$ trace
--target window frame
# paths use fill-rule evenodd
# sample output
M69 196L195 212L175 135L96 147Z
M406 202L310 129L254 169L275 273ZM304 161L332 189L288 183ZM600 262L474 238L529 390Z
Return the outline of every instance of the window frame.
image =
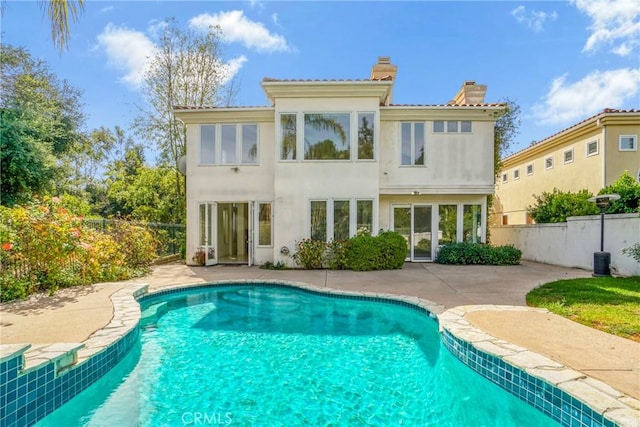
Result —
M335 239L335 202L348 202L348 224L349 222L348 238L355 236L358 231L358 213L357 208L359 202L367 202L371 203L371 229L368 231L372 234L375 234L375 230L377 215L377 207L375 197L319 197L315 198L309 198L307 202L308 209L307 226L307 237L312 238L311 222L312 202L324 202L325 206L325 211L324 215L325 221L325 238L323 241L328 242Z
M508 183L508 172L507 174L506 172L502 174L502 177L501 182L504 183Z
M302 120L302 125L300 131L302 134L302 146L298 147L298 151L302 157L299 161L308 162L349 162L354 160L353 145L354 144L353 137L353 111L303 111L298 114ZM349 117L347 121L349 128L347 133L346 131L346 137L348 141L347 148L348 158L344 159L333 158L329 159L306 159L307 153L305 147L306 138L305 133L306 128L305 119L306 115L345 115ZM295 144L298 144L297 139ZM297 136L301 136L298 133Z
M469 120L434 120L432 122L431 133L459 134L468 134L473 133L473 121ZM455 131L450 130L450 123L455 123ZM463 130L463 124L468 123L468 130ZM436 128L436 124L441 125L442 126L442 130Z
M532 163L530 163L526 165L526 172L527 176L530 176L534 174L534 164Z
M204 123L199 125L200 133L198 166L259 166L260 152L260 125L256 122L236 122L234 123ZM255 126L256 132L256 153L254 162L243 162L243 148L244 126ZM224 126L229 127L233 126L235 129L235 145L234 149L235 155L235 162L223 162L223 157L222 148L223 144L222 139L222 130ZM213 163L202 163L202 128L210 126L214 127L213 138Z
M618 147L619 151L628 152L637 151L638 149L638 139L637 135L619 135L619 145ZM633 147L631 148L622 148L622 144L623 138L630 138L633 143Z
M421 168L422 167L426 167L426 162L427 158L426 153L427 148L426 127L427 129L426 122L422 121L402 121L400 124L400 136L399 153L400 157L399 166L412 168L415 167ZM415 128L419 123L423 126L422 137L423 135L423 162L420 164L416 164L415 151L416 138L415 137L416 133ZM404 124L409 124L411 132L410 139L410 164L403 164L403 131L402 129Z
M574 161L574 149L572 148L568 149L563 151L563 164L567 164L575 162ZM566 157L569 152L570 154L570 158L568 161Z
M517 168L513 170L513 177L514 181L520 179L520 172L518 168Z
M594 156L599 154L599 140L594 140L586 143L585 149L586 157L589 157ZM593 153L589 153L589 146L593 144L595 144L595 150Z
M554 160L553 156L549 156L544 158L544 168L545 170L549 170L553 169L554 165ZM550 161L550 164L547 163Z
M256 247L265 248L274 246L274 242L273 203L266 201L258 201L255 215L256 221L256 230L258 235L257 238L257 243ZM260 241L261 234L260 231L260 226L261 218L260 220L261 208L262 205L270 205L269 212L270 216L269 220L270 228L269 244L262 244Z

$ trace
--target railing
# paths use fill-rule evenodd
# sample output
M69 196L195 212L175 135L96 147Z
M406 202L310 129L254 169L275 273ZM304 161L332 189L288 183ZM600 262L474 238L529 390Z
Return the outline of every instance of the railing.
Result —
M131 222L133 224L148 228L154 233L160 242L157 252L158 257L170 255L179 254L181 243L184 239L186 227L181 224L155 223ZM104 232L108 232L108 228L109 224L118 220L103 219L84 219L83 222L91 228Z

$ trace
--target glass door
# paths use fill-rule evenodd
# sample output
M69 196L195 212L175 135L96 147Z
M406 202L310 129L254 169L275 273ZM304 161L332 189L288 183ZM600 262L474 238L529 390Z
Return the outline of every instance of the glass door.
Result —
M393 230L402 235L407 241L408 250L406 260L409 261L431 261L433 258L432 253L432 217L433 209L432 205L395 205L392 212L393 218L392 222L393 226Z
M217 214L216 203L208 203L199 203L199 247L197 253L198 263L204 265L213 265L217 263L217 241L215 238L216 230Z
M412 240L413 244L412 251L412 261L428 261L432 260L432 205L412 205Z

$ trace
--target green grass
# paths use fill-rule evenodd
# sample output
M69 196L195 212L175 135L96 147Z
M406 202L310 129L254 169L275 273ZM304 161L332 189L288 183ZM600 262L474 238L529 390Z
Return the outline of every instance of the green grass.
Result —
M640 342L640 276L625 278L599 277L562 280L545 284L529 292L526 297L527 305L545 308L552 312L577 322L609 333Z

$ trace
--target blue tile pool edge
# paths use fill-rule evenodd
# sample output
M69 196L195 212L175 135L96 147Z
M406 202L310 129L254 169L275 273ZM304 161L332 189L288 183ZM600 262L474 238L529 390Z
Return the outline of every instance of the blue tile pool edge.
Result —
M441 337L446 348L454 355L473 370L566 426L627 426L630 413L633 418L638 412L626 406L605 414L596 411L582 401L541 378L529 374L525 370L506 362L499 356L480 350L470 342L458 337L443 325L440 316L444 311L441 305L416 297L382 293L353 292L315 286L304 283L274 280L228 280L200 284L171 286L149 293L147 285L139 285L116 292L111 298L114 306L114 317L109 325L95 333L82 344L86 347L78 351L78 363L56 374L54 361L30 368L23 374L24 350L16 352L14 356L0 358L0 427L31 426L84 390L104 375L124 357L139 338L140 303L171 294L218 287L246 285L288 288L319 295L350 299L375 301L395 304L420 311L440 321Z
M28 344L18 344L0 345L0 423L0 427L16 427L31 426L73 398L103 376L123 359L139 339L140 307L135 298L147 292L147 285L138 284L127 287L116 292L110 297L114 310L113 318L107 326L95 332L81 344L66 343L32 346Z
M543 309L511 306L481 305L477 306L463 306L450 309L438 316L443 343L447 349L467 366L489 380L547 415L564 426L603 426L638 427L640 423L640 401L624 394L602 382L554 361L546 357L492 336L470 324L464 317L467 312L482 311L547 311Z

